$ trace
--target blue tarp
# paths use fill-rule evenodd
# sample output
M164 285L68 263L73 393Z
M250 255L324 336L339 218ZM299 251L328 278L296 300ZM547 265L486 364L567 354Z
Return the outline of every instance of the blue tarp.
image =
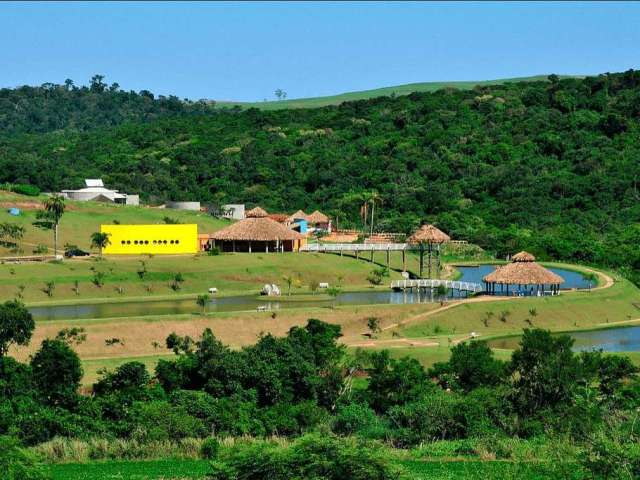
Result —
M19 209L14 207L15 208L10 208L8 211L9 214L13 216L19 216L21 212L20 211Z

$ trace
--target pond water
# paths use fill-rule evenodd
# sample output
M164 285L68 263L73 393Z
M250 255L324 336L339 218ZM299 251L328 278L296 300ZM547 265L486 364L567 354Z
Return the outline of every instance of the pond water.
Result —
M426 303L437 301L429 292L418 292L372 291L370 292L347 292L339 294L334 300L323 298L298 301L279 301L277 297L240 296L213 298L207 307L207 312L226 312L256 310L260 308L268 311L293 308L326 307L345 305L398 304L407 304ZM201 311L194 299L177 299L157 301L137 301L117 303L102 303L78 305L63 305L32 307L28 308L36 320L79 319L180 314L187 314Z
M560 276L566 281L561 285L561 289L573 289L577 288L581 289L585 289L589 288L589 282L584 279L581 273L565 269L552 267L548 269ZM463 274L459 280L477 283L482 283L483 277L494 271L496 269L496 265L480 265L478 266L456 266L456 268ZM516 285L510 285L510 290L515 291L518 286Z
M623 327L600 330L570 333L569 335L575 340L574 350L580 351L601 349L607 352L633 352L640 351L640 326L634 326L632 327ZM511 350L516 349L521 339L520 335L506 338L491 340L487 343L493 348L509 349Z

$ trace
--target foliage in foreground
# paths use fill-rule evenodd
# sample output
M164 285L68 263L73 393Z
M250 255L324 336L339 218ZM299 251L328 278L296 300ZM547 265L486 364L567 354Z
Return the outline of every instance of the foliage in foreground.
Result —
M213 462L209 480L265 479L276 480L308 479L321 480L399 480L407 477L398 465L380 445L351 438L346 439L318 434L304 436L289 445L284 446L266 442L259 442L231 450L228 454Z

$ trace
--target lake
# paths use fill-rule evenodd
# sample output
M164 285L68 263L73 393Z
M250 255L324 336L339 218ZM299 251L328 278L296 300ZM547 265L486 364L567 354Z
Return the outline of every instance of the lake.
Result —
M561 268L552 267L547 269L561 276L566 281L561 285L561 289L565 290L570 289L589 289L589 282L584 279L581 273ZM494 271L496 269L496 265L486 264L488 265L470 266L456 266L456 269L460 271L462 275L458 280L476 283L482 283L483 277ZM511 291L515 291L518 286L516 285L510 285Z
M323 298L317 300L307 299L300 301L279 301L277 297L260 297L253 295L213 298L207 306L207 312L228 312L254 310L260 308L268 311L294 308L327 307L345 305L398 304L407 304L428 303L439 300L428 292L418 292L373 291L369 292L345 292L338 295L334 300ZM61 305L30 307L29 309L36 320L79 319L182 314L188 314L201 311L201 307L196 305L195 299L176 299L170 300L135 301L116 303L101 303L77 305Z
M619 327L609 329L568 333L575 341L574 350L580 351L601 349L607 352L635 352L640 351L640 326L634 326L630 327ZM520 336L514 336L505 338L487 341L490 347L494 348L508 349L511 350L517 348L521 338Z

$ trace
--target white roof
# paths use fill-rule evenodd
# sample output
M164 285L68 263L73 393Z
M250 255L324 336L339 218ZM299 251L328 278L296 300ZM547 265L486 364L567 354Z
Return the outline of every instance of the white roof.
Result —
M85 179L86 188L87 187L104 187L104 184L102 179Z

